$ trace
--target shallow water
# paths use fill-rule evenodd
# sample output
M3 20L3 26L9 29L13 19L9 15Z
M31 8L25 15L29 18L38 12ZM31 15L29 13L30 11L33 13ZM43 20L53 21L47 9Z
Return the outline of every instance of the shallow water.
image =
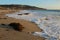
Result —
M12 17L17 19L24 19L24 20L32 21L32 22L36 23L38 25L38 27L40 27L41 29L43 29L45 35L45 34L47 35L50 36L50 39L52 39L53 40L53 38L51 38L51 37L58 38L56 39L57 40L57 39L60 39L60 11L48 11L48 10L28 10L28 11L27 10L21 10L20 12L17 12L12 14L6 14L6 16L8 16L8 17ZM30 13L29 15L18 15L18 14ZM37 35L41 34L42 35L41 33L38 32L37 33L35 33ZM46 36L43 36L46 37ZM47 19L47 20L46 20ZM55 40L55 39L54 39Z

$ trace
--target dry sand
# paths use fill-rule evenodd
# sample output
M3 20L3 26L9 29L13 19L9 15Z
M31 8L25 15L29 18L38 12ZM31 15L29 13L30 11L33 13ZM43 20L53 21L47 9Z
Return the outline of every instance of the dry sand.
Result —
M8 24L13 22L20 23L24 28L22 32L16 31L11 29L5 28L0 28L0 40L44 40L44 38L36 36L34 36L30 33L33 32L40 31L38 32L42 31L42 30L38 28L36 24L25 20L20 19L16 19L4 16L6 13L4 14L5 13L0 13L0 24ZM0 27L1 27L1 26L0 25Z

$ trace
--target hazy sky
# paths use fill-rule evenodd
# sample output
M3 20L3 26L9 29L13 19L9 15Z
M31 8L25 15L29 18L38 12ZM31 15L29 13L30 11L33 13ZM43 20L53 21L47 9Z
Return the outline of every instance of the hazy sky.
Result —
M28 5L40 7L50 9L60 9L60 0L0 0L0 4L19 4Z

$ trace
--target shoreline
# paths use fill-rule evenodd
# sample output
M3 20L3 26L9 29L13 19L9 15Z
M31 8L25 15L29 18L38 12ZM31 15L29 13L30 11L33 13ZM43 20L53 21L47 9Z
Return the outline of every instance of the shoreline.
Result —
M23 19L15 19L15 18L8 17L0 14L1 16L0 16L0 24L8 24L13 22L15 22L15 23L20 23L23 27L25 27L22 32L18 32L14 30L10 30L9 28L8 31L6 32L7 29L6 28L0 28L0 31L2 31L0 32L0 35L5 35L6 37L3 36L3 37L1 36L0 37L2 37L2 38L0 38L2 40L4 39L4 40L8 40L9 39L9 40L12 40L13 39L13 40L27 40L28 39L28 40L44 40L44 38L37 36L32 35L31 32L36 32L37 31L37 32L40 32L41 30L36 24L29 21L23 20ZM6 39L6 37L9 37ZM5 20L4 18L6 18ZM8 35L10 35L8 36ZM12 37L12 36L14 36ZM14 39L14 38L16 38ZM1 27L1 26L0 26ZM6 36L7 35L7 36ZM24 38L24 39L23 39Z

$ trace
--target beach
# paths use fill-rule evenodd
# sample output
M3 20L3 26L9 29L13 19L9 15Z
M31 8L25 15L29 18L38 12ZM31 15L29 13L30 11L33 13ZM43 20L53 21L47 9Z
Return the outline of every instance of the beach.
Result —
M4 1L6 0L1 0L0 3L0 40L60 40L60 4L59 6L60 1L58 0L59 1L55 0L46 0L48 1L42 0L8 0Z
M35 31L40 32L43 30L39 28L38 27L35 23L21 19L17 19L5 16L6 13L7 15L7 12L5 11L2 12L6 12L4 13L0 13L0 24L6 24L6 25L13 22L18 23L20 23L24 28L22 31L22 32L17 31L12 29L4 28L0 28L0 40L44 40L44 38L37 36L32 35L31 32L37 32ZM1 26L0 25L0 27L1 27Z
M6 37L8 38L6 40L10 39L9 40L11 39L11 40L13 39L13 40L59 40L60 38L59 38L60 36L59 35L60 35L60 31L59 31L60 30L60 17L59 14L60 12L58 12L58 14L57 14L57 11L47 11L46 9L44 12L43 10L19 10L19 11L16 11L16 10L12 12L11 12L12 10L10 11L8 10L3 11L0 13L0 29L1 29L1 32L5 32L5 33L3 33L3 35L7 35ZM4 39L5 37L4 36L0 38ZM6 33L7 30L7 33ZM11 34L11 33L13 33ZM7 11L7 12L6 12ZM51 14L50 13L51 13ZM5 33L6 33L6 34ZM1 34L2 35L2 34ZM24 39L23 39L24 38Z

